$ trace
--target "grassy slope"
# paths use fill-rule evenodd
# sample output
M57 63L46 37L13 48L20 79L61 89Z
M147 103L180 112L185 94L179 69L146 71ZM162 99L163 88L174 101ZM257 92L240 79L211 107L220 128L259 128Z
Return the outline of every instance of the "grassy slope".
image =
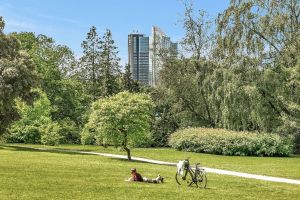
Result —
M135 162L130 162L122 160L90 155L69 154L63 153L34 151L26 149L0 146L0 199L133 199L199 199L201 198L210 199L297 199L300 195L299 186L280 183L275 183L211 174L209 174L209 189L204 190L200 189L181 187L177 186L174 179L175 168ZM151 177L155 176L159 173L166 177L166 183L162 184L130 183L123 180L129 176L129 168L136 167L145 176ZM166 150L165 154L171 157L175 156ZM157 155L156 151L147 150L154 155ZM164 150L159 150L161 154Z
M222 169L237 171L242 172L254 173L262 175L276 176L280 177L296 179L300 179L300 157L253 157L231 156L226 156L206 154L195 153L187 152L182 152L167 148L156 149L142 148L137 148L132 150L132 156L136 156L160 160L165 161L176 162L185 158L190 157L192 163L200 162L203 166ZM63 145L54 147L47 146L47 148L59 148L94 151L118 154L127 154L124 152L112 147L106 148L95 146L88 145L84 146L80 145ZM29 145L27 146L44 147L43 145Z

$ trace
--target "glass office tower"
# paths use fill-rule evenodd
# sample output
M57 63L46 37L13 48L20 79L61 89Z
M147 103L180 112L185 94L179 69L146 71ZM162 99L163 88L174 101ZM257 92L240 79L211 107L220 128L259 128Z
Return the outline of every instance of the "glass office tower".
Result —
M132 34L128 35L128 62L130 66L130 70L132 74L133 79L145 84L149 84L149 37L146 37L142 34Z
M162 69L165 58L172 57L174 58L177 57L178 51L178 44L176 43L172 43L170 37L167 36L160 28L153 26L152 29L152 33L150 38L150 42L149 47L150 45L149 60L149 85L153 86L154 88L159 82L159 74L161 69Z

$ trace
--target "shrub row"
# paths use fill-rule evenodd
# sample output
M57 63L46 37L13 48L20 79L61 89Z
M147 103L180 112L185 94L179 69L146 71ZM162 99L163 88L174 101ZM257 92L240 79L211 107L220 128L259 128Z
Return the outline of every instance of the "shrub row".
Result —
M53 121L48 118L40 118L39 120L33 121L28 120L25 122L21 120L16 122L11 126L9 130L9 134L5 138L6 142L13 143L25 143L36 144L57 145L61 143L64 144L78 144L80 135L74 122L67 118L59 123Z
M229 155L254 156L288 156L292 153L293 149L293 143L291 138L283 137L276 134L257 133L243 132L237 132L220 129L198 128L189 128L187 129L179 130L171 135L169 142L170 146L178 150L184 151Z

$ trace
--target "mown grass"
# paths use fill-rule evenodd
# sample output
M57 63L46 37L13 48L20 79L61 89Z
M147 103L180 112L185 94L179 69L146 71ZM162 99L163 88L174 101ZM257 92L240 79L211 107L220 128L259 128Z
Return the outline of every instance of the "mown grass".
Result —
M203 166L221 169L237 171L242 172L253 173L263 175L273 176L296 179L300 179L300 156L286 157L257 157L235 156L227 156L207 154L187 152L183 152L168 148L136 148L132 150L132 156L136 156L172 162L177 162L185 158L190 157L192 163L200 162ZM104 148L100 146L84 145L63 145L52 147L54 146L34 145L28 145L20 144L23 146L57 148L78 150L93 151L125 155L127 153L113 147ZM11 145L17 145L16 143Z
M209 182L208 189L200 189L183 187L179 187L174 180L174 174L176 170L174 167L163 166L136 162L130 162L123 160L108 158L99 156L70 153L37 151L24 148L4 146L0 146L0 199L110 199L185 199L289 199L297 199L300 195L299 186L281 183L276 183L212 174L208 175ZM153 184L125 182L124 179L130 176L130 168L135 167L145 176L154 178L158 173L166 177L165 184ZM181 155L176 155L178 152L166 149L147 149L149 157L164 152L165 156L169 155L171 159ZM134 153L138 154L147 152L141 149L136 149ZM70 146L67 148L80 148L77 146ZM111 151L115 149L106 149L106 151ZM90 150L95 147L88 147ZM160 154L158 157L163 158Z

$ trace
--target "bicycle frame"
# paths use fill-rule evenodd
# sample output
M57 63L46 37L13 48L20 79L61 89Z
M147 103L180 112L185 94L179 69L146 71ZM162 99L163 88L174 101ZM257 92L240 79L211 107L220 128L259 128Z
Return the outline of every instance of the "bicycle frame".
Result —
M187 181L188 185L189 186L190 186L194 184L198 187L200 186L198 184L203 182L204 180L204 188L206 187L206 183L207 179L206 180L206 175L205 170L199 167L200 163L197 163L195 166L195 168L192 168L189 162L189 159L185 159L184 168L184 173L185 174L181 175L182 180ZM177 174L176 176L176 180L179 185L180 185L179 181L178 183ZM191 178L190 182L186 179L189 177ZM201 177L200 179L198 178Z

